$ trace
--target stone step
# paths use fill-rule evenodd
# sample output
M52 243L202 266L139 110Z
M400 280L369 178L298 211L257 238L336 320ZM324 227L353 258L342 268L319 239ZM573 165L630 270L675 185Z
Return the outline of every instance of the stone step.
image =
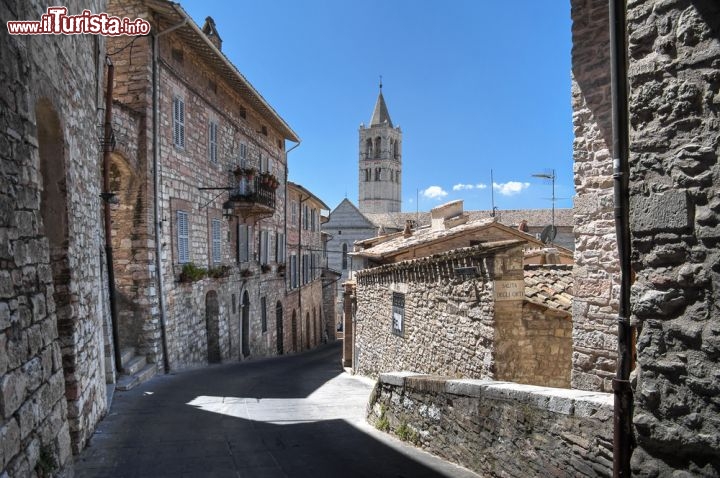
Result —
M139 384L140 382L138 377L133 375L121 375L118 379L116 386L116 390L121 391L126 391L130 390Z
M157 374L157 365L151 363L149 364L145 364L142 369L131 375L122 375L120 376L116 385L116 390L121 391L128 391L149 380Z
M135 348L133 347L130 347L126 348L122 348L121 351L121 367L124 367L135 355Z
M123 372L128 375L133 375L147 365L145 356L135 356L126 363L124 362L123 368Z
M139 383L143 383L149 380L156 375L157 371L157 364L149 363L134 375L138 377Z

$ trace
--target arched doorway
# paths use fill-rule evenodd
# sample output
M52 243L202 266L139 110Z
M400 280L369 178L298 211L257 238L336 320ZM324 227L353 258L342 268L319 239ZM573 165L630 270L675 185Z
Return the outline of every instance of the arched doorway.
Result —
M250 330L249 322L250 304L249 295L246 290L243 295L242 304L241 322L242 350L242 357L245 358L250 355L250 339L249 335L250 333L249 328Z
M293 310L291 320L292 345L293 351L296 352L298 351L297 328L298 329L297 319L297 315L295 310Z
M219 309L219 303L216 291L209 291L206 295L206 319L208 363L217 363L221 361L220 340Z
M282 303L279 300L276 305L276 332L277 354L281 356L284 352L283 312Z

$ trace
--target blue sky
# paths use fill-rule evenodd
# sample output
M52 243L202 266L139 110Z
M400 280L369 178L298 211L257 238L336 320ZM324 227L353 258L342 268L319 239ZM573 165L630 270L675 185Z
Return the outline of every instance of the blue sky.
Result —
M573 194L570 80L571 21L568 1L546 0L520 0L501 2L486 0L271 0L238 2L181 0L181 4L201 27L207 15L214 17L227 56L301 137L303 143L289 154L290 179L312 190L333 209L345 196L357 204L358 126L369 121L378 92L379 74L383 79L383 92L393 123L403 129L403 211L425 210L452 199L465 199L465 209L489 209L491 205L490 173L493 169L495 205L501 209L551 207L551 184L531 175L556 170L557 207L571 207Z

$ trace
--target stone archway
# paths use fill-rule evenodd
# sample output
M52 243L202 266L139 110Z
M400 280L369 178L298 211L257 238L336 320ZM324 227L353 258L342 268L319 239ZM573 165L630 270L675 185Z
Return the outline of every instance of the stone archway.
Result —
M206 315L207 349L208 363L217 363L221 361L220 339L219 308L219 304L217 292L215 290L207 292L205 301Z
M284 334L283 313L283 309L282 304L279 300L276 305L276 340L277 354L281 356L284 352Z
M246 290L243 294L241 309L241 338L242 348L241 352L242 358L247 358L250 354L250 301L248 292Z

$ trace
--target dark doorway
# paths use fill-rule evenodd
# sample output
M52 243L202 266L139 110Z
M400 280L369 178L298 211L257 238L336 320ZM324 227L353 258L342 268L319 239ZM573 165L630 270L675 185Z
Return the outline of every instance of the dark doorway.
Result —
M298 351L297 328L298 330L297 323L297 317L296 312L294 309L292 313L291 323L292 343L293 351L296 352Z
M206 322L208 363L217 363L221 361L220 340L219 309L219 305L217 293L216 291L209 291L206 296Z
M241 322L242 348L242 355L244 359L250 355L250 345L249 328L250 330L249 322L250 304L249 295L246 290L243 295L242 304Z
M282 305L279 300L276 305L276 330L277 354L281 356L284 352L284 342L283 319L283 310Z

